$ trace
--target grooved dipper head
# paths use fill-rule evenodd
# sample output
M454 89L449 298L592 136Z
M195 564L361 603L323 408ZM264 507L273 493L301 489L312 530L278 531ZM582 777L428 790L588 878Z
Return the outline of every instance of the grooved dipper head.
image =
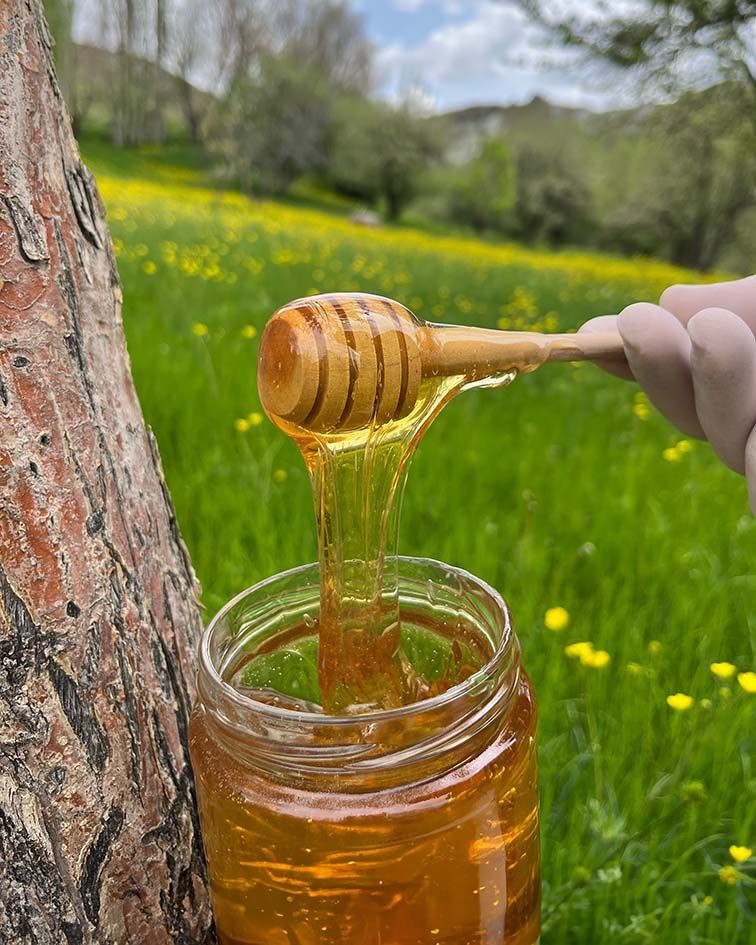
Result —
M407 308L387 298L365 294L339 293L299 299L278 309L270 319L262 335L258 364L258 388L262 404L268 414L314 432L349 431L403 417L411 411L417 399L421 376L421 360L417 337L419 322Z

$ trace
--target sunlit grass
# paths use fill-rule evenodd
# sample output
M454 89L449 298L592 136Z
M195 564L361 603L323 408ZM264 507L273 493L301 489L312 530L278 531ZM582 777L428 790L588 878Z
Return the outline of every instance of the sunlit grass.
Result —
M756 941L749 916L755 861L730 852L753 848L756 837L756 772L753 767L756 616L756 524L747 511L744 483L715 460L708 446L681 438L632 386L604 376L591 366L549 366L504 390L469 392L448 408L423 443L412 471L404 508L402 550L460 564L495 584L509 600L540 701L540 758L543 807L545 943L642 943L726 945ZM169 483L210 611L254 580L315 557L310 490L297 452L263 417L255 386L254 367L260 330L274 307L296 296L327 290L363 290L394 296L426 319L512 328L571 330L589 316L616 311L633 299L655 299L667 284L694 276L659 262L568 252L556 254L402 229L365 229L319 211L261 202L213 189L195 172L150 165L149 155L136 170L101 153L95 163L116 247L125 296L124 317L137 386L148 421L157 433Z

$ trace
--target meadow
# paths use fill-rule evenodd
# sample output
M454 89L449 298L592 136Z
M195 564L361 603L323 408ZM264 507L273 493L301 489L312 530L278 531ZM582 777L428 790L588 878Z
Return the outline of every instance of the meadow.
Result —
M543 825L543 945L622 945L632 943L731 945L756 942L753 919L756 858L756 770L754 763L756 636L756 521L748 510L744 482L717 462L708 445L684 439L656 414L635 386L606 376L592 365L554 365L516 380L509 389L467 392L447 408L423 442L411 471L403 509L401 552L436 557L472 571L499 588L510 604L540 705L540 771ZM147 421L156 433L182 530L199 576L208 616L233 594L260 578L315 558L313 515L307 474L295 449L264 417L256 394L255 363L260 332L273 309L292 298L321 291L359 290L394 296L428 321L570 331L590 316L618 311L631 300L656 299L667 284L702 278L652 260L542 251L402 228L360 228L337 212L289 203L256 202L213 186L202 172L147 152L125 157L95 146L84 153L99 180L124 286L124 319L134 375Z

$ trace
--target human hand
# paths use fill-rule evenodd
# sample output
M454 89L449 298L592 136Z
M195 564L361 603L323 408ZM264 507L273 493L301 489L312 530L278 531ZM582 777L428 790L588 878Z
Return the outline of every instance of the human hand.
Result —
M638 381L659 411L686 435L708 440L721 460L731 468L747 477L751 509L756 512L756 275L737 281L705 285L673 285L662 294L659 305L643 302L631 304L619 315L594 318L581 327L580 332L618 330L624 343L628 367L599 363L604 369L619 376Z

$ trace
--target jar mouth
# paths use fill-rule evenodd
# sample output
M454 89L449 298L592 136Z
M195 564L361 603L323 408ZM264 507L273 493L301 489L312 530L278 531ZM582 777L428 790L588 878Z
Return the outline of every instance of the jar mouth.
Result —
M286 723L309 724L335 729L373 723L388 723L420 712L424 714L439 710L476 693L494 677L508 674L513 664L519 664L519 646L514 632L508 607L500 593L484 581L466 570L433 559L397 556L397 562L444 573L477 590L488 599L501 623L500 636L489 659L462 681L433 696L398 707L344 715L329 715L267 703L240 692L222 676L211 651L214 638L234 610L254 595L260 595L282 583L318 571L317 563L305 564L270 576L242 591L223 606L210 621L202 636L199 653L200 673L206 686L243 711L253 712L262 719Z

